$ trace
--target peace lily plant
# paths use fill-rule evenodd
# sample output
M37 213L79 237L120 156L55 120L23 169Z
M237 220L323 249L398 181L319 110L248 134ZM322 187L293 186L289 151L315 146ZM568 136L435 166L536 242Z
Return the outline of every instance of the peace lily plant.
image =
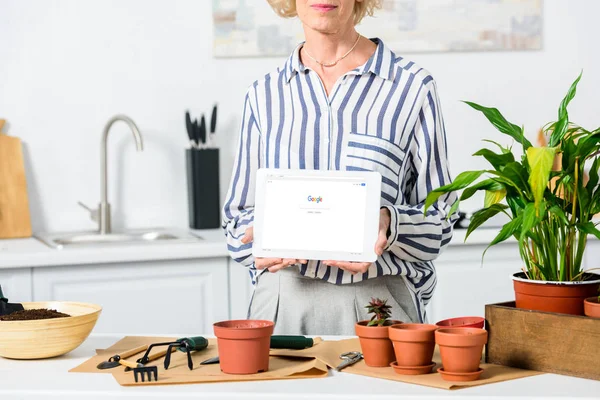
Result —
M524 129L510 122L495 108L489 108L470 102L464 102L479 111L502 133L512 138L522 149L522 156L516 155L511 147L505 147L492 140L484 140L498 148L496 152L484 147L473 155L485 158L490 165L491 169L462 172L452 183L432 191L426 198L425 211L444 193L464 189L461 196L452 206L452 213L458 209L459 202L469 198L479 191L485 192L484 208L473 214L466 234L466 238L490 218L500 213L506 214L510 220L504 225L488 247L498 244L513 236L517 239L521 257L524 263L524 279L552 282L580 282L594 278L581 269L583 257L589 233L600 238L600 232L591 218L600 211L599 171L600 167L600 128L589 130L570 122L567 107L576 94L577 85L581 78L581 74L571 86L559 107L558 120L545 126L543 131L549 138L547 147L534 147L524 134ZM562 160L562 168L553 168L555 158Z

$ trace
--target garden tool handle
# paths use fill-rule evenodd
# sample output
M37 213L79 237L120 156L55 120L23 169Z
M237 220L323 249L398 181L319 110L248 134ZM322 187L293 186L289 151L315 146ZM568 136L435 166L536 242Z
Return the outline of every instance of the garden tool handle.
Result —
M149 356L148 357L147 362L153 361L162 357L165 356L168 351L168 349L165 349ZM171 351L174 351L175 349L176 348L172 348Z
M208 340L202 336L199 336L195 337L191 337L181 338L176 341L180 342L184 341L188 343L191 351L197 351L205 349L208 345ZM185 347L181 346L182 347L178 347L178 350L183 351L185 350Z
M149 346L147 345L142 345L130 350L118 354L121 360L125 359L131 356L141 352L146 351Z
M295 349L299 350L311 347L313 346L314 342L312 338L308 338L304 336L280 335L271 336L270 344L270 348L275 349Z
M134 361L129 361L122 359L120 359L118 363L122 365L128 367L132 369L136 368L142 365Z

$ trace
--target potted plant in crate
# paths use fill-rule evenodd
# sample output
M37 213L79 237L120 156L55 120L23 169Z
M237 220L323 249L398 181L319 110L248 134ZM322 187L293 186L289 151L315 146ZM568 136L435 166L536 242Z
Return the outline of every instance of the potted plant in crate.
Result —
M369 314L373 314L370 320L361 321L355 324L355 329L356 333L359 338L362 352L366 365L373 367L388 367L391 362L395 361L394 349L388 335L388 326L403 323L400 321L390 320L391 316L391 306L387 304L387 300L378 299L371 299L371 301L366 307Z
M543 130L549 137L548 146L534 148L524 134L524 129L508 121L497 109L485 107L471 102L465 103L483 114L500 132L513 138L522 150L522 155L491 140L486 141L498 147L497 152L484 148L473 155L484 157L491 165L491 169L462 172L452 183L430 192L426 200L425 210L444 193L464 189L460 198L452 207L452 212L458 209L459 201L468 199L480 190L485 192L485 207L473 214L467 231L466 238L487 220L499 213L505 213L510 219L488 246L493 246L513 236L517 239L524 268L513 276L517 308L583 315L583 300L597 293L600 282L600 276L584 271L582 267L583 256L589 233L600 238L600 232L591 218L600 211L599 171L600 167L600 128L589 130L570 122L567 107L575 95L581 74L571 86L559 109L557 121L547 125ZM556 157L562 160L562 168L552 168ZM588 166L588 179L584 178Z

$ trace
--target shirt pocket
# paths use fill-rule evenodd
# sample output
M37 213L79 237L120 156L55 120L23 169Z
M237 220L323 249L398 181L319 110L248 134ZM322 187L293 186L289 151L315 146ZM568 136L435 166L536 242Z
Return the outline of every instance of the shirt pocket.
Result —
M385 139L363 134L351 133L346 135L343 145L343 162L342 169L349 171L374 171L379 172L382 176L382 187L381 192L382 204L389 205L395 204L398 197L399 191L400 171L402 170L405 153L398 145Z

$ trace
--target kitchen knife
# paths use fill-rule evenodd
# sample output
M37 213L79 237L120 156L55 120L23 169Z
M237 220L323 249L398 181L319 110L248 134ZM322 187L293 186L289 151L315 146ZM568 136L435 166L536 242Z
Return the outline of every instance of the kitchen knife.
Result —
M216 147L215 138L216 129L217 113L217 105L215 104L212 111L211 118L210 132L209 141L211 147Z
M204 147L206 143L206 123L204 115L202 115L200 124L199 129L199 142L198 142L200 147Z

